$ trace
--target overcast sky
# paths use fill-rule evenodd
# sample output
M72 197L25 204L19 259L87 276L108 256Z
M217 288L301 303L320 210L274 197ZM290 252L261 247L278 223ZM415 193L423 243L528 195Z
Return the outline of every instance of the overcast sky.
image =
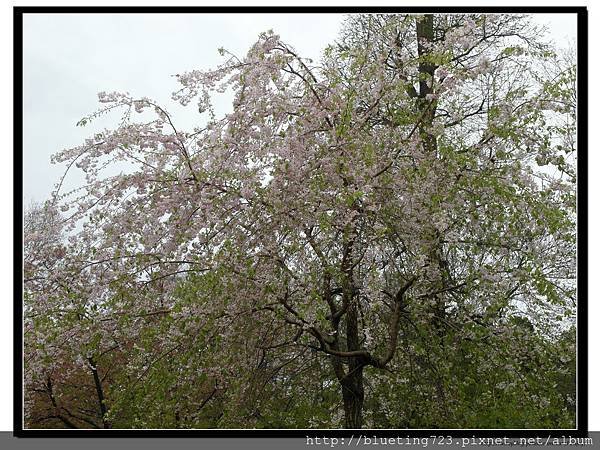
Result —
M172 75L194 69L214 68L222 59L216 49L223 47L239 55L245 54L260 32L272 29L303 56L317 60L323 49L336 38L344 15L331 14L25 14L23 27L24 87L23 185L24 203L46 200L64 168L50 164L50 155L62 149L78 145L96 129L114 125L114 118L99 121L91 127L75 127L77 121L97 108L97 92L102 91L128 91L134 96L146 96L155 99L172 111L179 120L191 119L177 115L178 109L170 99L170 95L178 86ZM574 45L576 37L576 15L554 14L535 15L535 21L549 26L549 38L561 46ZM67 181L67 188L76 187L83 178L74 172Z

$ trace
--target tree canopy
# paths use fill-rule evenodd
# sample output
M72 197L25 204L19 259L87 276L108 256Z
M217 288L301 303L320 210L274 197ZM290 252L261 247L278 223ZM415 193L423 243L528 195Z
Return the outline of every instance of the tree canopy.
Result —
M243 58L222 49L223 63L214 70L197 70L177 75L181 87L172 98L200 113L200 127L184 132L163 104L124 93L99 93L102 108L78 122L84 127L102 114L117 114L117 127L96 132L81 145L55 154L54 161L85 172L86 184L74 192L62 193L60 182L50 201L29 211L25 221L25 420L29 427L115 428L532 428L573 427L575 422L576 68L572 56L553 50L525 14L363 14L348 16L338 41L329 46L318 63L305 59L272 31L263 33ZM233 111L218 117L211 103L215 95L228 91L234 94ZM126 167L120 174L107 175L106 170Z

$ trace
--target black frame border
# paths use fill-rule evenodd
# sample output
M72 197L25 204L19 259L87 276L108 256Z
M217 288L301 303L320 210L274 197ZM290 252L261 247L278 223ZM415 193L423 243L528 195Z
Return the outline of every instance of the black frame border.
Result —
M565 436L584 437L588 435L588 279L588 69L588 12L585 6L528 6L522 7L500 6L458 7L407 6L401 7L369 6L276 6L169 7L95 6L14 6L13 11L13 176L14 259L13 342L13 436L21 438L62 438L135 437L139 438L258 437L329 437L346 438L357 435L383 437L440 438L493 438L497 437L518 438L561 438ZM23 274L23 175L23 15L28 14L63 14L67 13L104 14L127 14L154 13L159 14L290 13L484 13L577 14L577 137L579 144L577 159L577 364L577 429L403 429L394 430L376 429L351 430L341 429L195 429L188 430L156 429L59 430L23 428L23 323L22 296Z

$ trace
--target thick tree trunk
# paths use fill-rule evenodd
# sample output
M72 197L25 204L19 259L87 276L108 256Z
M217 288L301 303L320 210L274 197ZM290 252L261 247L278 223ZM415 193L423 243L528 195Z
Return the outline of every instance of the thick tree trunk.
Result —
M362 428L362 413L364 402L363 372L364 364L360 358L349 358L348 372L341 381L342 393L344 402L345 418L345 428ZM349 351L358 350L360 346L358 328L358 311L354 296L352 291L350 303L346 317L346 332L347 346Z
M363 368L360 364L353 369L353 364L351 362L349 373L341 383L342 387L342 392L344 404L345 420L345 428L357 429L362 427L362 414L364 402L363 372Z

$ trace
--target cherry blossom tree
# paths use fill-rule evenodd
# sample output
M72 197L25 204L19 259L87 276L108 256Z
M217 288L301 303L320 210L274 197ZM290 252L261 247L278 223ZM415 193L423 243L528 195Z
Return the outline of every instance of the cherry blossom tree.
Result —
M76 300L87 319L73 318L70 326L80 322L77 354L98 359L107 354L128 355L112 388L114 408L100 408L100 424L106 425L147 402L169 404L174 426L240 424L240 404L288 409L259 394L269 388L294 398L285 384L338 399L323 414L342 413L341 426L362 428L367 410L369 425L413 426L415 420L405 399L422 394L438 406L422 423L439 425L473 424L464 409L466 392L476 395L476 382L487 386L480 406L514 401L518 393L532 393L531 411L548 410L547 390L535 381L544 371L561 335L569 349L568 329L573 326L575 303L575 68L544 44L526 16L509 14L417 15L350 15L338 42L328 47L319 65L304 58L272 32L263 33L243 58L220 49L225 61L215 70L177 74L181 87L172 97L183 105L197 104L203 125L190 131L181 130L167 109L148 97L134 98L126 93L99 93L103 108L79 121L83 127L102 114L122 112L118 127L96 132L80 146L57 153L55 161L86 172L86 185L66 195L58 186L52 203L62 211L70 256L68 265L45 253L36 269L52 272L52 283L38 289L37 306ZM216 93L233 92L233 111L218 118L211 103ZM291 426L254 408L244 423ZM558 405L555 419L539 416L543 426L571 420ZM137 389L139 380L155 380L166 389ZM420 378L431 389L411 394L409 385ZM320 388L306 378L294 384L302 370L320 378ZM50 291L62 282L65 288L50 301ZM127 166L119 175L107 175L105 169ZM40 340L48 329L30 325ZM87 359L87 367L93 378L96 364ZM178 405L176 390L190 401ZM55 255L68 251L60 245L49 252ZM151 425L164 423L164 410ZM530 363L542 354L545 362Z

